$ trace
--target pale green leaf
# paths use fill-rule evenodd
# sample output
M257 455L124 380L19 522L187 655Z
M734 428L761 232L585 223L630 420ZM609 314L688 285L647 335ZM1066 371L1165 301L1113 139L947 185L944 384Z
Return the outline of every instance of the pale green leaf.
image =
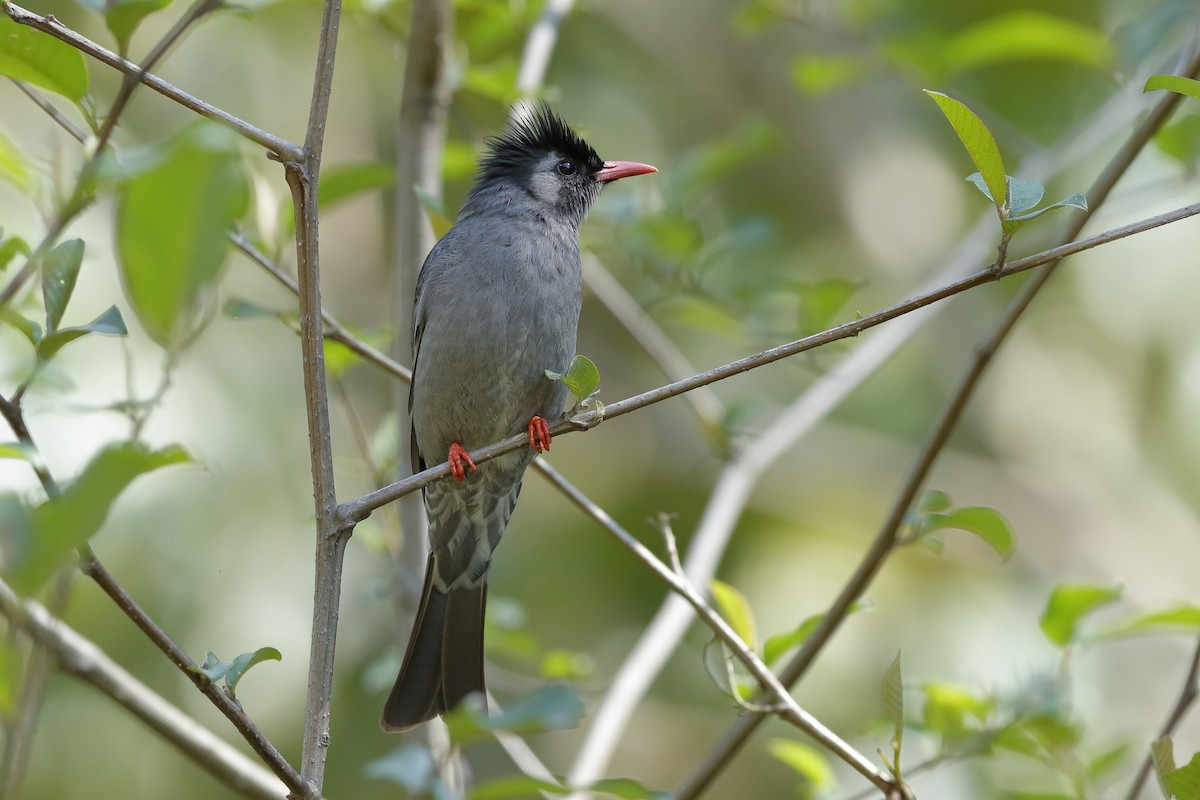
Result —
M1034 208L1041 202L1045 190L1043 184L1039 181L1031 179L1022 179L1008 176L1009 210L1010 215L1024 212Z
M999 214L1006 207L1007 193L1006 175L1000 152L993 136L982 120L964 104L940 92L924 90L943 112L978 170Z
M1162 776L1167 789L1175 800L1200 800L1200 752L1193 755L1188 764L1169 772Z
M543 371L548 379L563 382L581 403L591 396L599 386L600 375L597 366L584 355L575 355L566 373L559 373L549 370Z
M1150 752L1154 770L1164 797L1171 797L1166 783L1165 776L1175 770L1176 766L1173 754L1173 743L1170 737L1164 737L1154 741L1150 747Z
M771 665L781 656L789 650L800 645L812 635L826 615L822 613L809 616L801 624L791 631L769 637L763 646L763 659L766 664ZM874 602L869 598L862 598L853 602L847 611L847 615L874 608Z
M1043 632L1052 643L1062 648L1075 640L1077 625L1081 618L1101 607L1117 600L1121 594L1121 588L1082 584L1061 584L1052 591L1040 620L1040 625Z
M1130 619L1118 622L1097 634L1096 639L1108 639L1131 635L1146 633L1175 632L1193 634L1200 632L1200 607L1193 604L1185 604L1168 609L1139 615Z
M49 335L57 330L74 289L84 253L84 242L79 239L73 239L59 244L47 255L42 266L42 289L46 318L46 331Z
M734 587L717 579L713 579L709 585L717 610L738 636L750 649L754 649L757 643L756 628L753 611L748 601L743 594Z
M66 345L84 336L95 334L115 336L127 336L127 330L122 316L117 306L111 306L93 321L83 326L63 328L45 336L37 344L37 354L40 361L47 361Z
M819 792L830 792L836 785L835 774L826 756L820 751L806 743L785 739L771 739L768 743L768 751L771 756L785 764L798 774L811 788Z
M240 654L231 661L224 675L224 682L228 687L231 695L235 694L237 685L246 672L252 667L267 660L282 661L282 655L275 647L262 647L253 652Z
M948 683L930 683L922 687L925 697L925 705L923 711L923 720L926 727L940 735L943 740L956 739L977 731L986 720L992 705L987 699L978 697L966 688Z
M881 705L885 717L893 723L898 734L904 723L904 707L902 673L901 662L902 654L899 652L885 674L882 686Z
M1180 76L1159 74L1150 77L1144 87L1145 92L1156 90L1166 90L1186 95L1200 100L1200 81Z
M964 29L947 41L941 54L946 68L955 72L983 66L1033 60L1045 61L1049 60L1073 63L1100 70L1106 70L1114 60L1114 50L1110 39L1101 31L1064 18L1033 11L1016 11L990 17Z
M929 532L948 529L963 530L974 534L990 546L1005 559L1011 556L1013 549L1013 537L1007 522L1001 514L993 508L980 506L958 508L945 513L928 515L924 531Z

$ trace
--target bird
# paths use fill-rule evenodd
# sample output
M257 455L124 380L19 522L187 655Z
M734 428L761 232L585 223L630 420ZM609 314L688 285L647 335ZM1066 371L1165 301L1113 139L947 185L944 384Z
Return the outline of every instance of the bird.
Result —
M422 594L400 671L382 711L380 725L386 731L405 731L454 709L468 694L485 693L483 636L489 572L492 558L516 505L525 470L538 453L551 448L550 422L563 413L567 387L545 372L565 373L574 356L581 303L580 225L605 186L619 179L658 171L652 165L628 161L606 161L545 102L518 112L503 134L489 138L472 187L452 227L429 252L417 280L412 333L413 375L409 396L413 471L447 460L454 478L426 485L423 494L429 526L429 549ZM529 445L476 467L469 451L521 432L527 434Z

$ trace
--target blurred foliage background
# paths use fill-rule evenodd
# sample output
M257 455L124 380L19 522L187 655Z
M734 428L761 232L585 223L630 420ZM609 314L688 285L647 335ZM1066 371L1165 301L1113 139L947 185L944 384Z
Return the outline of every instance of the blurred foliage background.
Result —
M610 187L585 226L584 242L700 370L909 298L942 270L990 206L964 178L972 167L924 87L967 102L992 127L1012 174L1045 180L1051 200L1085 190L1145 108L1144 78L1175 69L1200 30L1193 0L1078 0L972 3L943 0L614 0L581 4L564 20L544 94L605 157L650 161L660 175ZM961 505L993 506L1010 521L1017 549L1007 562L972 536L947 533L944 553L904 548L869 590L874 606L849 621L796 693L802 705L868 752L887 747L878 686L900 647L915 709L924 685L954 684L979 697L1039 699L1065 725L1066 761L1113 753L1114 767L1078 793L1059 771L1020 756L954 761L913 780L921 798L1089 796L1111 781L1119 795L1179 690L1194 639L1178 635L1140 636L1062 650L1048 642L1037 622L1053 586L1069 580L1124 589L1097 625L1196 601L1200 542L1200 335L1197 225L1191 221L1101 247L1066 263L1004 348L929 481ZM284 660L259 666L242 681L238 699L294 763L299 754L312 592L312 506L297 337L273 316L217 313L229 299L286 312L295 300L231 250L203 333L181 355L144 435L153 444L181 443L197 462L138 479L92 542L110 570L193 658L276 646ZM981 338L1027 275L953 298L764 477L738 526L718 574L750 599L762 635L787 630L828 605L876 532L917 448ZM535 688L547 653L571 651L578 693L592 707L665 593L627 553L532 474L492 572L491 688L503 699ZM739 448L839 360L886 329L720 383L714 388L727 412L716 444L678 398L555 442L552 464L654 549L661 545L645 518L670 511L685 550L728 447ZM25 408L50 470L65 481L103 444L126 437L130 421L113 407L154 394L165 359L128 307L114 263L113 205L103 199L68 230L88 243L68 323L83 324L115 302L131 326L128 339L87 338L65 350L30 389ZM213 104L293 140L302 139L320 8L315 2L254 0L201 23L155 72ZM227 797L230 792L104 698L69 677L53 673L22 797ZM327 797L397 797L396 785L365 777L364 766L399 746L375 724L402 646L392 596L395 517L382 511L358 528L348 551ZM369 164L387 184L407 31L407 2L352 0L345 11L324 162L327 177ZM462 203L483 138L504 127L524 39L541 2L457 1L453 99L445 164L447 212ZM702 667L705 632L693 629L636 714L608 772L668 790L689 771L736 714ZM325 306L374 341L389 340L392 194L362 189L324 210L322 240ZM80 166L82 149L9 83L0 84L2 130L36 171L31 187L0 182L0 227L36 242L53 199ZM1189 101L1088 228L1096 232L1195 201L1200 105ZM136 675L231 740L229 727L89 581L75 581L63 616ZM394 385L368 365L337 364L334 418L340 499L375 488L357 438L391 453ZM606 308L586 297L578 349L600 365L603 401L611 402L667 381ZM238 148L254 189L243 227L290 265L287 193L279 167L245 142ZM791 797L801 779L766 746L792 732L771 722L710 791L709 797ZM128 151L175 135L193 115L144 89L123 119L115 141ZM30 367L29 343L8 327L0 330L0 374L6 394ZM112 42L99 15L67 1L28 3L101 42ZM530 740L553 772L567 772L583 728ZM1019 233L1009 257L1031 254L1057 240L1065 210ZM499 747L483 743L466 754L478 781L513 771ZM29 497L38 493L27 463L0 459L0 484ZM175 6L148 17L130 47L135 57L168 28ZM91 92L102 109L120 84L109 69L90 63ZM906 761L937 753L936 735L908 737ZM1179 759L1200 748L1200 722L1180 729ZM840 797L854 794L859 779L839 770Z

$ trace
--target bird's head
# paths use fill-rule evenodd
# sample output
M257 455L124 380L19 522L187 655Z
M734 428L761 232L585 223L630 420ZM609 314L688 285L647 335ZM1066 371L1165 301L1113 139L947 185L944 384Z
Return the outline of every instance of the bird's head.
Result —
M544 104L540 104L515 120L503 135L489 140L489 150L481 161L479 176L471 195L478 199L504 186L521 189L543 212L579 224L605 185L617 179L657 171L655 167L637 162L604 161L589 144L575 133L565 121Z

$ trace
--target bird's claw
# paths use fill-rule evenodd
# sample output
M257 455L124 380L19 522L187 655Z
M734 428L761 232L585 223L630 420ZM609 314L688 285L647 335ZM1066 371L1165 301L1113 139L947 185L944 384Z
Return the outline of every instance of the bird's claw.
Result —
M530 421L528 426L529 442L530 446L537 452L549 451L551 442L551 436L548 423L541 416L534 416Z
M456 441L451 444L449 451L448 458L451 474L456 481L460 482L464 480L468 467L472 472L477 468L467 451L464 450L459 442Z

